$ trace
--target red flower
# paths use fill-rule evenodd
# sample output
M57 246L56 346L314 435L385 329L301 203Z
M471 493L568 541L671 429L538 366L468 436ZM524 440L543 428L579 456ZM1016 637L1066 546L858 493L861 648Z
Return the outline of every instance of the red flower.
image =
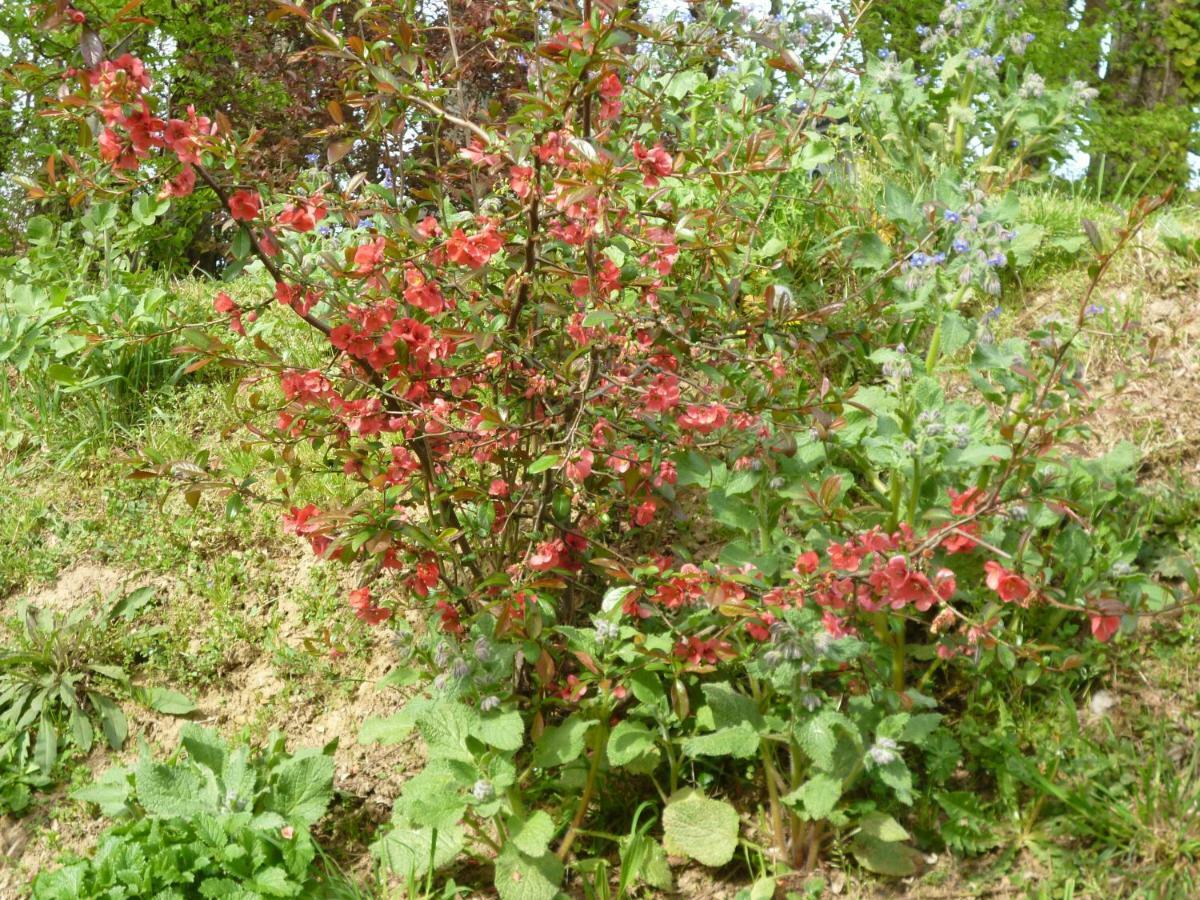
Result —
M680 401L679 379L675 375L658 374L647 390L644 405L645 411L653 413L665 413L677 406Z
M190 165L185 165L177 176L165 183L159 193L159 198L177 198L189 196L193 192L196 180L195 170Z
M646 500L634 509L632 516L633 521L635 525L643 527L649 525L653 520L658 507L653 500Z
M392 616L392 610L376 605L371 597L369 588L363 587L351 591L349 595L349 603L357 617L361 620L372 626L382 623Z
M565 701L573 703L577 702L587 693L587 685L576 676L572 674L567 677L566 684L559 692L559 696Z
M616 74L610 72L602 78L599 84L598 92L602 100L599 115L600 119L606 121L619 117L622 107L620 100L623 88L619 78Z
M326 216L327 210L323 199L320 195L304 199L298 204L287 204L278 217L279 224L293 229L298 232L307 232L313 230L318 222Z
M674 655L681 660L685 660L691 665L698 665L702 663L715 665L721 657L728 657L731 649L727 643L714 639L705 640L692 636L684 640L679 641L674 648Z
M440 616L440 626L443 631L449 634L459 635L463 633L464 629L460 621L459 611L444 600L440 600L435 604L435 608L438 612Z
M810 550L799 555L794 566L794 570L799 574L809 575L815 572L819 563L819 559L818 554L814 551Z
M673 163L670 155L660 144L648 149L639 142L635 141L633 147L634 157L638 160L640 169L644 176L643 183L645 187L656 187L659 183L659 178L672 175L673 169Z
M503 246L503 238L490 223L481 231L476 234L469 236L460 228L455 229L448 239L445 246L447 256L452 262L474 269L481 269Z
M1031 592L1030 585L1024 577L1006 569L994 560L988 560L985 564L986 580L987 586L998 594L1004 602L1020 602L1026 600Z
M255 191L237 190L229 198L229 212L233 219L240 221L249 221L254 219L258 216L261 205L260 195Z
M360 275L369 275L383 260L386 243L384 238L380 237L368 243L358 246L355 250L353 258L356 273Z
M530 195L532 188L533 167L515 165L510 167L509 182L511 188L519 198L525 199Z
M1098 613L1090 613L1089 617L1092 634L1099 642L1106 642L1120 629L1121 617L1113 615L1105 615Z
M764 614L760 617L747 620L744 627L748 635L755 640L760 642L768 640L770 636L770 627L778 619L770 612Z
M564 543L560 538L540 543L528 560L530 567L536 571L543 571L564 567L566 548Z
M684 413L675 419L677 423L683 430L694 430L703 435L709 434L721 428L727 423L729 416L727 408L720 404L703 405L689 404L686 408Z
M591 474L594 461L594 455L591 450L585 448L580 450L577 456L574 460L567 462L564 468L567 478L576 483L582 483Z

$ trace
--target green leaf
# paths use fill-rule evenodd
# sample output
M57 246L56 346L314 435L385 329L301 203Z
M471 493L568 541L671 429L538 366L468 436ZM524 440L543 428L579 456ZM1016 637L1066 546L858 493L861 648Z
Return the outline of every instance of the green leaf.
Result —
M162 818L185 818L205 813L219 812L210 789L206 794L206 784L197 771L189 768L154 763L147 759L142 761L134 770L136 796L139 803L149 815Z
M452 862L460 853L464 845L464 836L462 828L457 826L436 830L429 827L414 827L401 819L393 819L393 826L371 845L371 854L387 869L404 879L422 877L429 871L431 862L435 870Z
M738 499L729 497L722 491L717 490L709 493L709 503L715 519L728 527L747 533L756 533L758 528L758 519L751 507L743 501Z
M551 468L557 464L561 459L560 454L546 454L533 461L527 468L528 474L538 474Z
M776 236L770 238L754 252L754 256L759 259L768 259L778 255L786 248L787 244L782 238Z
M467 807L466 792L478 776L473 764L454 759L432 758L424 769L405 783L400 799L396 803L397 812L402 813L406 821L417 827L451 828L459 823Z
M515 815L509 819L508 825L510 842L525 855L536 858L546 853L557 828L548 813L539 810L534 812L527 820Z
M859 269L877 270L885 268L891 261L891 250L875 232L865 231L846 237L842 243L842 253L848 257L852 268Z
M859 823L859 829L861 833L882 841L895 842L908 840L910 835L894 818L881 812L873 811L863 816Z
M58 757L58 731L48 716L43 716L40 723L34 746L34 761L43 773L48 774L52 769Z
M1018 267L1027 267L1033 262L1046 230L1043 225L1026 222L1017 226L1014 236L1008 246Z
M782 798L786 804L801 809L807 818L815 821L827 818L833 811L842 795L842 779L822 773L819 773L798 788Z
M274 772L271 787L261 802L264 809L276 812L291 824L311 826L324 814L333 795L334 764L332 758L316 751L308 751L289 758L278 766Z
M620 847L620 857L623 871L627 872L630 879L635 879L660 890L670 890L672 883L672 877L666 854L658 842L643 834L633 834L622 840Z
M481 716L472 722L470 728L471 735L488 745L500 750L513 751L520 749L524 742L525 727L518 710L510 710Z
M852 840L851 849L858 862L871 872L894 877L905 877L916 873L919 855L913 849L902 843L885 841L865 834L859 834Z
M139 701L155 710L169 715L180 716L190 714L196 710L196 704L186 696L176 691L161 687L144 687L137 691Z
M689 69L674 73L666 77L664 87L664 92L666 96L678 101L708 82L708 76L701 69Z
M576 759L582 754L585 744L585 737L588 730L598 723L593 719L587 719L578 714L574 714L561 725L547 728L536 742L532 763L539 768L546 768L564 765Z
M480 717L476 711L457 701L447 699L438 701L429 706L417 721L417 727L427 743L430 757L470 761L474 758L467 745L467 740Z
M702 690L713 717L713 727L719 729L745 724L759 732L766 726L757 704L752 698L735 690L727 683L703 684Z
M885 765L875 767L874 771L880 781L892 788L898 800L907 805L911 805L913 801L911 772L901 759L895 759Z
M688 756L731 756L737 758L749 758L756 754L759 744L759 734L745 722L734 727L721 729L710 734L688 738L683 743L683 752Z
M128 727L126 717L118 705L105 695L90 691L87 698L100 715L102 728L111 749L119 750L123 745L128 733Z
M858 738L857 730L850 721L840 714L832 711L825 711L797 726L795 733L798 742L805 753L819 769L831 769L834 764L834 755L838 742L837 730L841 729Z
M609 588L602 597L601 610L604 613L608 613L621 606L628 595L636 589L637 585L625 585L617 587Z
M531 857L521 853L516 847L510 844L503 849L495 861L495 886L501 900L552 900L559 895L559 887L563 873L562 864L553 853L546 853L538 857Z
M800 151L798 164L800 168L806 171L811 171L834 160L835 152L832 142L825 138L817 136L809 131L807 141Z
M278 866L272 866L255 872L252 880L245 886L269 897L284 897L297 896L301 886L291 880L286 871Z
M899 737L900 741L911 743L918 743L924 740L935 731L941 721L942 715L935 713L912 714Z
M104 816L115 817L127 811L132 787L130 780L132 769L125 767L115 767L103 773L93 784L78 789L70 793L72 797L83 802L96 804Z
M398 744L406 741L416 725L416 718L409 708L415 704L411 703L400 712L385 718L375 718L366 720L360 728L358 739L360 744L381 743L385 745Z
M726 802L709 799L696 789L685 789L672 796L663 812L664 848L668 854L689 857L707 866L714 867L722 866L731 860L737 846L739 822L736 810Z
M191 758L197 765L207 768L219 777L223 774L228 756L228 748L216 732L188 722L181 730L181 743Z
M610 733L606 749L608 760L613 766L626 766L650 754L658 755L655 735L645 725L626 719L616 725Z

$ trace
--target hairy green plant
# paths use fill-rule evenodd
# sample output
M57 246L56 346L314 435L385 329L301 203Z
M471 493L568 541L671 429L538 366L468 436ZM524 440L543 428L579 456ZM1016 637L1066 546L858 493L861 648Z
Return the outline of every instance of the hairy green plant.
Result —
M319 852L310 830L325 813L333 794L333 742L321 750L311 749L288 753L282 736L273 734L261 751L245 745L230 746L214 732L189 724L182 729L180 750L164 762L156 762L145 752L137 765L110 769L92 785L74 792L77 798L97 805L105 816L119 820L102 835L93 855L38 875L32 887L36 900L81 900L85 898L195 896L336 898L354 895L350 888L317 863Z

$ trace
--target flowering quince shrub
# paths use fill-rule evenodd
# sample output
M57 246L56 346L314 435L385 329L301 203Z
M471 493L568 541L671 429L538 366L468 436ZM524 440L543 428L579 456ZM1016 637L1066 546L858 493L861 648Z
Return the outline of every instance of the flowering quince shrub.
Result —
M914 872L917 858L897 817L918 798L918 779L948 779L960 753L941 698L978 677L1036 681L1070 669L1165 593L1139 571L1131 455L1123 447L1099 461L1074 458L1067 448L1088 406L1070 351L1087 312L1021 340L996 341L974 312L1021 262L1010 185L1025 174L1024 153L1050 149L1083 98L1075 92L1020 98L1031 76L1004 75L949 42L1003 23L1009 4L966 4L943 25L947 58L938 90L960 89L949 127L929 121L911 67L888 58L842 86L830 74L853 57L849 32L814 18L755 23L719 9L712 20L654 25L617 3L585 3L576 17L521 3L494 6L485 32L491 54L528 72L528 89L474 111L453 88L454 59L427 50L441 23L387 1L357 8L350 29L338 4L280 7L306 21L314 53L337 57L349 73L331 131L330 159L356 138L399 147L383 182L335 171L305 175L286 197L239 181L239 160L253 140L206 110L161 111L151 74L130 54L64 70L49 115L94 125L95 139L61 157L46 191L117 198L213 191L227 212L232 270L249 266L267 281L255 303L213 290L218 328L188 332L188 352L245 370L246 446L260 451L262 477L147 457L141 471L172 475L198 509L202 490L222 491L233 505L274 495L285 530L360 577L346 597L346 616L394 630L402 661L388 682L421 686L394 717L364 724L362 741L424 740L428 765L405 786L375 851L383 868L413 883L468 856L490 861L501 897L554 897L567 877L600 877L616 849L623 888L669 886L668 856L725 866L743 838L759 842L781 866L814 867L831 839L844 842L866 868L894 876ZM1093 284L1155 206L1143 202L1111 245L1098 245ZM781 203L822 210L792 237L766 232ZM894 159L903 145L943 168L935 185ZM840 109L863 138L840 147L823 126ZM300 501L305 481L337 482L337 504ZM888 180L860 194L853 153ZM992 143L978 151L958 133L971 120ZM627 796L652 797L657 817L629 809Z

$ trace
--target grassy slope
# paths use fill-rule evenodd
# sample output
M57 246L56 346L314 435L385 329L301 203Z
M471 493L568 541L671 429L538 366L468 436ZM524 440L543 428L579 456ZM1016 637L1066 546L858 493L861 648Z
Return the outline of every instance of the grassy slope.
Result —
M279 727L299 746L339 739L337 786L344 792L326 838L342 864L366 876L363 850L412 761L403 751L357 748L354 736L363 717L388 713L398 701L370 686L390 662L386 639L344 614L337 572L311 563L304 549L280 533L277 509L253 509L229 519L219 499L205 497L195 513L161 482L129 480L125 453L142 446L179 460L207 447L237 457L218 437L236 418L227 401L228 378L212 377L178 385L102 432L89 431L87 417L62 408L50 424L30 423L18 449L0 453L0 610L10 616L21 597L65 609L93 601L97 594L153 582L160 598L144 622L166 627L150 647L129 641L128 658L144 681L171 685L199 699L201 718L228 732L260 737ZM1022 748L1060 747L1061 764L1043 791L1029 787L1037 775L1019 778L1010 798L984 807L982 828L992 835L952 861L943 857L918 883L898 889L852 878L851 892L943 896L988 889L1046 896L1124 896L1141 883L1160 886L1155 896L1185 896L1200 888L1200 777L1193 748L1200 730L1200 617L1190 616L1147 624L1148 641L1114 646L1087 697L1003 698L1015 742ZM1098 417L1097 445L1132 438L1148 455L1147 476L1163 486L1161 526L1200 553L1197 489L1200 484L1200 419L1188 410L1200 406L1200 360L1189 302L1200 282L1200 270L1165 252L1155 233L1147 233L1140 248L1124 257L1095 301L1107 309L1092 321L1085 376L1107 402ZM0 824L0 857L7 848L21 862L0 874L0 896L9 896L26 877L62 850L85 850L97 833L85 810L60 790L43 797L31 816ZM1046 315L1069 315L1085 275L1068 255L1051 251L1040 259L1036 282L1008 301L996 331L1024 334ZM1051 236L1077 234L1080 217L1114 222L1112 211L1080 202L1033 197L1025 207ZM129 757L141 736L160 750L173 749L177 723L132 706ZM78 784L113 760L99 750L75 763L70 780ZM1177 213L1185 228L1200 231L1192 213ZM194 284L181 289L194 299L208 289Z

